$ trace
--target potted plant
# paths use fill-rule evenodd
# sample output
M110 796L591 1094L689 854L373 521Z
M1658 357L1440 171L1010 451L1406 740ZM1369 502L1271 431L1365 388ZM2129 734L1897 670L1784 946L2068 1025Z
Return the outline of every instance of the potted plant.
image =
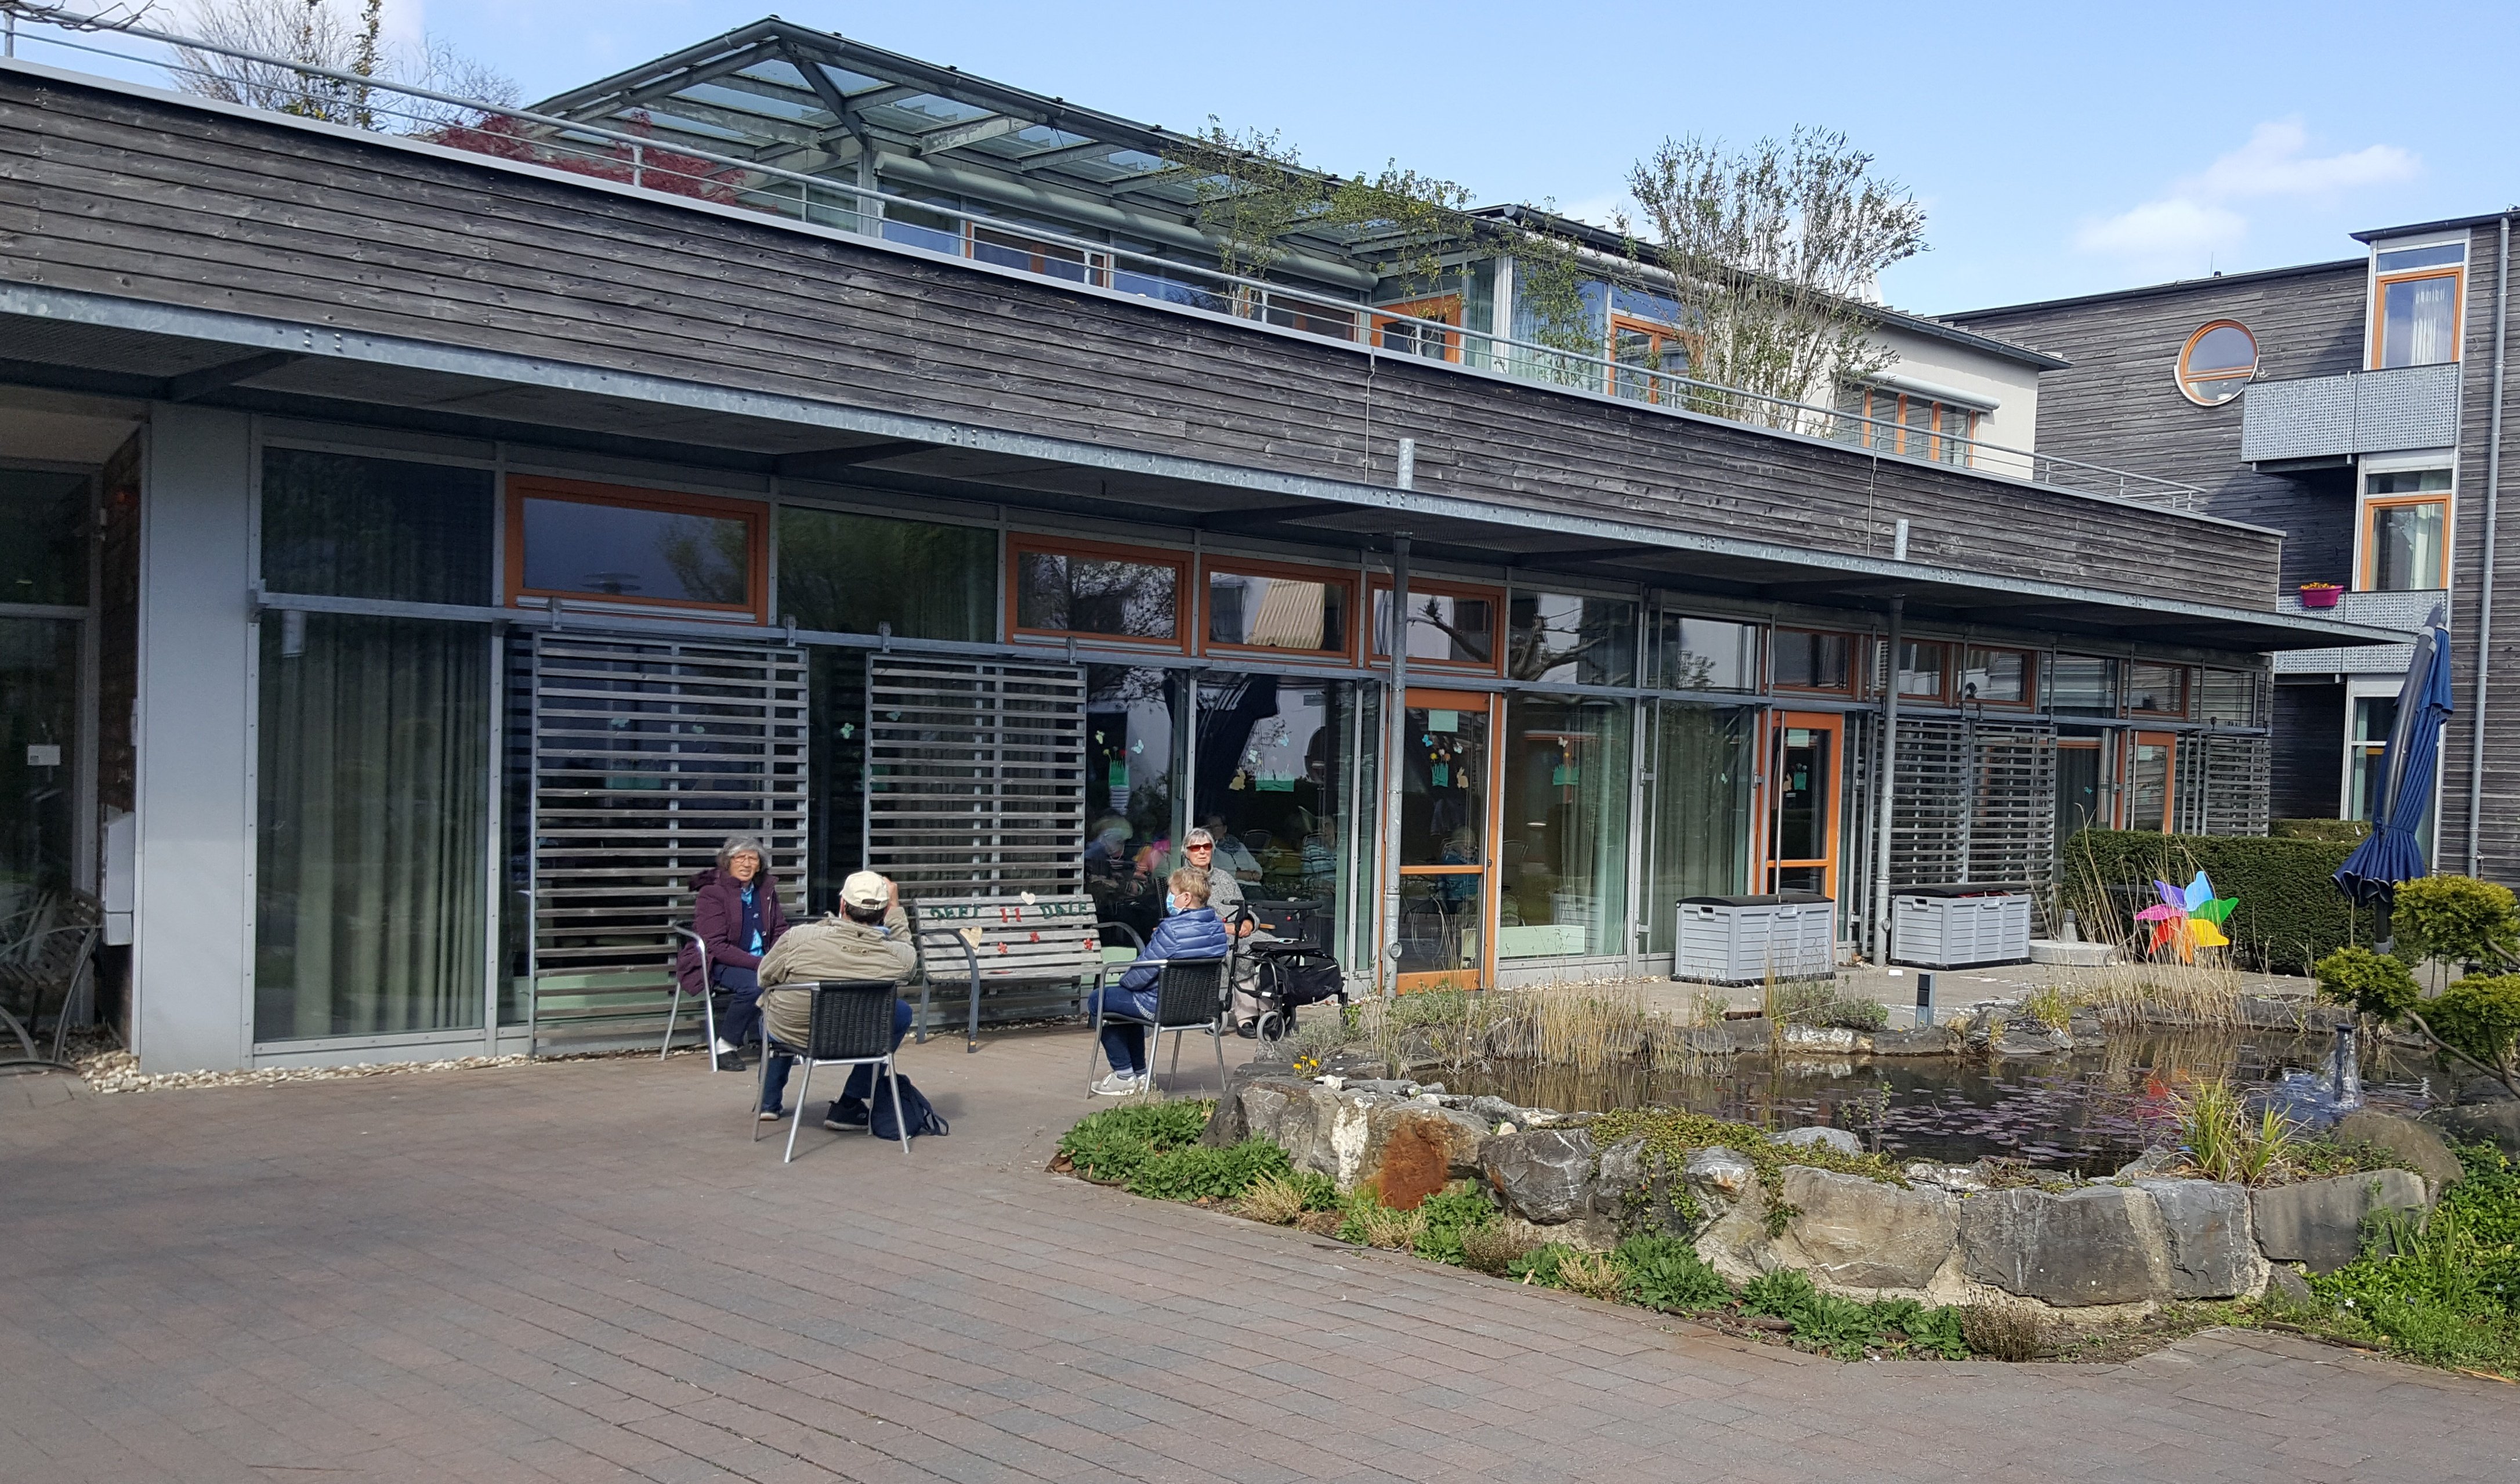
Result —
M2299 591L2303 607L2307 609L2323 609L2335 607L2343 589L2340 585L2321 582L2313 582L2300 585Z

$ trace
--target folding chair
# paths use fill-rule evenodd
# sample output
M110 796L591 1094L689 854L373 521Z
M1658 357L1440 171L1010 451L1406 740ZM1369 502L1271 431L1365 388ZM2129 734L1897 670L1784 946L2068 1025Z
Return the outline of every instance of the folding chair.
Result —
M874 1065L878 1079L890 1092L904 1155L910 1153L910 1134L903 1121L893 1063L893 1007L899 991L892 981L823 981L774 986L779 989L811 988L808 1046L792 1050L802 1063L784 1163L792 1162L797 1125L803 1122L813 1069L820 1064ZM760 1076L752 1102L753 1139L757 1144L760 1123L759 1114L774 1047L765 1015L761 1031L762 1052ZM874 1120L869 1118L869 1134L874 1134Z
M1114 1013L1108 1017L1119 1022L1145 1025L1149 1028L1149 1090L1152 1086L1151 1056L1166 1031L1174 1033L1172 1065L1167 1075L1177 1075L1182 1034L1194 1029L1207 1029L1214 1040L1221 1087L1226 1082L1221 1028L1229 959L1147 961L1107 967L1122 969L1160 964L1153 1018ZM1094 1060L1105 1015L1100 984L1095 995L1088 1061L1089 1097L1092 1089Z
M714 1003L718 991L708 981L710 970L705 940L692 928L675 924L670 931L678 938L687 940L699 954L703 987L698 997L703 1012L705 1037L702 1049L709 1072L717 1071ZM669 1053L678 1022L680 1004L686 993L677 968L681 951L678 947L673 961L668 962L674 984L673 997L659 1057L661 1062Z

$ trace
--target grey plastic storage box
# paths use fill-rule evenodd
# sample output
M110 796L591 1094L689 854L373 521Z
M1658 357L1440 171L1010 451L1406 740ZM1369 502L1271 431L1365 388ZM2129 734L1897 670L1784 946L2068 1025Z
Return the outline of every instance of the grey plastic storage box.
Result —
M1757 983L1770 979L1828 977L1835 973L1835 905L1817 893L1795 891L1770 895L1692 897L1679 902L1674 978L1730 985Z
M2028 962L2030 954L2032 900L2027 894L1996 888L1951 885L1902 889L1893 893L1891 957L1894 963L1923 967L1950 968Z

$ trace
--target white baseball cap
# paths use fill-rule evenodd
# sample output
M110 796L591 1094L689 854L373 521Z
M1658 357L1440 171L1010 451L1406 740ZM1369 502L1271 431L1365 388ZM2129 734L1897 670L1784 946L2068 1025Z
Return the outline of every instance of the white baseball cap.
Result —
M869 871L852 873L842 883L840 897L844 905L863 910L884 908L889 903L889 882L878 874Z

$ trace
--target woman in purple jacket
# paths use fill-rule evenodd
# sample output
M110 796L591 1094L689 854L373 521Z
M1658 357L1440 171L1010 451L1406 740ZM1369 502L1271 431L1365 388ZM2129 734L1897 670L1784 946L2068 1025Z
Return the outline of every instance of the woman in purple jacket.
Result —
M788 928L774 877L766 871L761 843L748 836L730 836L719 849L716 867L698 872L689 881L695 894L694 926L705 946L705 960L687 943L676 967L688 994L721 990L731 993L734 1004L718 1020L718 1041L713 1050L722 1070L741 1066L741 1050L757 1042L759 1023L757 967L762 957Z
M1167 880L1166 916L1148 938L1137 964L1123 972L1118 982L1102 990L1102 1007L1106 1017L1115 1012L1149 1022L1155 1013L1160 961L1221 960L1227 957L1232 943L1216 913L1209 907L1209 877L1205 869L1186 867L1173 873ZM1113 1071L1092 1088L1104 1096L1126 1096L1144 1089L1148 1072L1148 1035L1145 1023L1117 1022L1105 1018L1101 1039Z

